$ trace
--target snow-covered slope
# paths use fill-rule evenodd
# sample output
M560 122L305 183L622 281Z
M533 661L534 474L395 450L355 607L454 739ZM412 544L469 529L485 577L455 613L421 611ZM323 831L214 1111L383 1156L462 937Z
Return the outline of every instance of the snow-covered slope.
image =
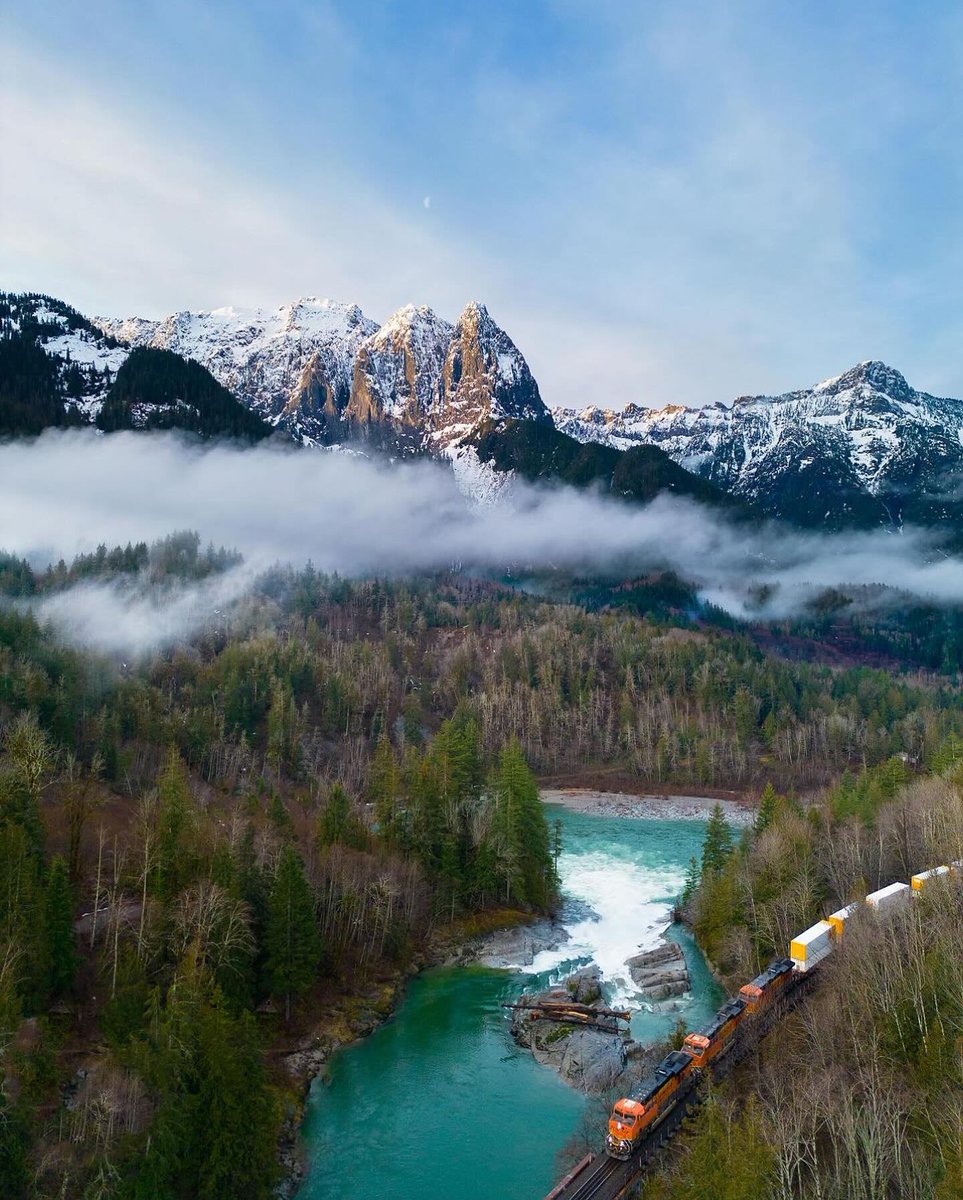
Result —
M71 307L56 299L38 294L4 294L0 306L0 336L8 336L22 332L35 339L55 364L59 397L65 409L74 411L76 418L85 422L95 419L117 372L128 356L128 349L98 328Z
M311 297L272 310L226 307L207 312L180 312L156 323L133 317L122 320L97 319L98 325L119 340L134 345L166 349L201 363L222 384L269 423L282 426L310 440L322 433L326 417L342 413L349 399L355 358L362 341L376 331L378 325L364 317L359 307Z
M168 349L199 362L258 414L306 442L333 441L347 434L399 441L409 447L442 453L482 422L509 417L551 421L526 362L517 347L481 304L470 303L454 326L426 307L405 306L379 327L354 306L309 297L272 311L226 308L205 312L180 312L156 323L140 319L98 320L99 328L128 345Z
M740 397L730 406L715 404L699 410L676 406L650 410L632 404L620 413L593 408L582 411L556 410L557 427L582 441L598 441L621 448L646 442L659 446L681 465L700 474L726 490L756 502L769 511L813 524L898 523L923 500L932 509L959 489L963 467L963 402L915 391L897 370L871 360L811 388L773 397Z

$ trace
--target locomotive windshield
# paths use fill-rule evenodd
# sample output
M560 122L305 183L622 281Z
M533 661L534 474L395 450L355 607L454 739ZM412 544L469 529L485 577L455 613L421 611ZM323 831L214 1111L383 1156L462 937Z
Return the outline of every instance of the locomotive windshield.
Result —
M624 1125L630 1126L635 1123L635 1115L624 1113L616 1109L614 1113L614 1116L616 1120Z

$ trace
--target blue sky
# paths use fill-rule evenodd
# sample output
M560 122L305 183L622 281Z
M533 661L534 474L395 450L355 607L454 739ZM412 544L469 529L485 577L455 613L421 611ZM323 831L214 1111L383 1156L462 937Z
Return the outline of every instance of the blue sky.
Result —
M230 303L272 305L307 294L355 301L377 320L405 302L429 303L453 319L469 299L482 299L526 354L549 404L702 403L807 385L869 357L888 360L921 389L963 396L963 8L942 3L741 3L496 0L486 3L127 2L46 0L33 5L0 0L0 287L51 291L89 312L150 315Z

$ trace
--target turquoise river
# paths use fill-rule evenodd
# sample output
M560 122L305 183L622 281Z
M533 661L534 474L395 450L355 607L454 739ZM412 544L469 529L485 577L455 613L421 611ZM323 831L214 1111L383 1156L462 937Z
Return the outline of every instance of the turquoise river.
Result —
M592 961L603 968L609 997L638 1003L624 969L625 957L658 943L691 857L700 851L705 826L699 821L637 820L580 814L552 806L549 816L563 821L564 851L559 864L567 904L569 940L557 951L543 951L525 971L499 971L478 967L433 969L414 979L394 1018L367 1039L336 1054L330 1064L329 1082L312 1087L303 1132L309 1168L297 1200L539 1200L554 1186L560 1150L581 1125L589 1102L511 1042L508 1015L500 1004ZM693 993L675 1013L641 1011L633 1020L633 1033L641 1040L653 1040L668 1033L680 1016L691 1026L702 1022L717 1006L721 995L694 946L683 938L693 977Z

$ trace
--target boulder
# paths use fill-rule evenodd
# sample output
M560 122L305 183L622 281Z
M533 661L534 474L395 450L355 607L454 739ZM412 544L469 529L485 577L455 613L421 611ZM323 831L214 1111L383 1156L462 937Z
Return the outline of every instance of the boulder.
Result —
M666 942L659 946L631 957L625 961L631 978L645 995L652 1001L662 1001L674 996L682 995L691 989L691 982L683 950L677 943Z
M483 965L496 968L516 968L530 966L536 956L544 950L557 950L559 945L569 940L569 933L562 925L546 918L530 924L493 932L487 935L468 950L466 957Z

